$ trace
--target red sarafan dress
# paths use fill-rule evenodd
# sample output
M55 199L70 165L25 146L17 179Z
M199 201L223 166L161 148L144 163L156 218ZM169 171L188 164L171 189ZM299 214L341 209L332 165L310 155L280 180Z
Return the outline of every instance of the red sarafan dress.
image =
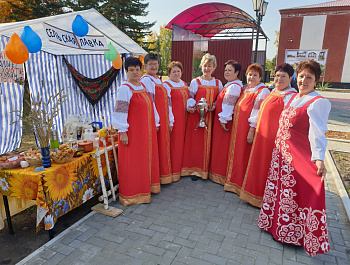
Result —
M158 76L152 76L147 74L142 76L141 81L146 87L147 90L151 96L154 100L159 117L159 121L160 125L157 134L158 142L159 164L160 184L167 184L172 182L172 174L170 152L170 133L169 128L173 121L170 121L169 115L173 116L171 112L170 90L168 94L168 92L164 87L161 80Z
M301 107L291 107L290 104L296 96L294 96L283 111L279 121L279 126L273 151L271 164L267 180L260 214L258 224L260 228L270 232L277 241L304 247L307 253L311 256L329 251L325 202L325 188L320 176L317 175L317 167L311 160L312 153L308 136L309 128L310 124L307 109L310 104L323 97L317 96L312 99Z
M230 140L232 129L232 119L226 123L227 132L222 129L220 124L219 115L222 111L222 106L223 102L225 102L224 98L227 91L227 83L219 94L217 98L214 121L213 122L213 133L212 140L211 157L209 171L209 178L214 182L219 184L224 185L226 177L227 166L227 162L229 147ZM239 86L242 92L243 89L241 81L237 81L229 82L229 86L235 85ZM239 97L238 95L236 98L229 95L227 100L232 101L232 103L228 102L226 103L233 105Z
M212 127L214 116L213 110L206 113L205 123L207 124L208 129L201 127L196 127L200 120L200 114L196 111L193 113L189 113L186 129L183 159L181 174L181 176L195 175L203 179L207 179L208 175L211 147ZM219 80L215 79L215 86L210 86L202 85L200 79L195 79L198 84L198 89L195 98L197 104L202 97L207 100L207 104L211 107L215 101L219 92Z
M168 107L169 101L166 90L162 84L155 84L155 103L160 119L160 125L159 130L157 134L158 140L159 163L160 173L160 184L167 184L172 182L172 169L171 165L170 142L169 119L169 109Z
M242 186L247 166L252 145L247 143L247 136L250 126L248 120L249 119L255 103L255 101L260 91L267 87L260 84L258 88L254 91L247 91L248 86L246 86L244 91L241 95L235 106L234 113L233 124L229 148L227 167L226 176L226 180L224 186L224 190L232 192L239 194Z
M180 181L180 176L182 164L184 145L185 132L188 114L187 109L187 101L189 98L189 90L187 85L184 81L180 81L183 86L176 87L172 86L170 82L166 81L163 83L171 88L171 95L172 109L174 117L175 122L174 123L173 129L170 135L170 151L171 155L172 175L172 181Z
M265 98L260 107L256 130L248 163L240 195L240 198L254 206L261 207L262 199L269 170L274 143L279 124L279 118L284 106L284 98L288 95L297 93L295 89L294 91L290 91L283 94L276 92L272 92Z
M159 166L158 151L153 103L150 96L145 89L139 90L135 90L128 84L123 84L130 88L133 94L130 100L127 120L129 127L127 132L129 141L128 145L118 144L118 162L119 184L119 201L123 206L145 203L150 203L151 199L150 193L160 193ZM118 138L120 144L120 134Z

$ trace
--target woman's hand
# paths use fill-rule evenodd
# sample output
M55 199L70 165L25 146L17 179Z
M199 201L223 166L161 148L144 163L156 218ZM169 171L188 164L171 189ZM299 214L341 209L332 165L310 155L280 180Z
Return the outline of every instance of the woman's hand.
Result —
M324 161L320 160L316 160L315 165L316 163L317 169L317 175L321 176L322 177L321 180L323 183L324 178L326 175L327 171L325 166Z
M255 129L254 127L250 127L250 128L247 135L247 140L248 144L252 144L254 139L255 133Z
M173 126L169 126L169 132L171 133L173 129Z
M120 142L124 145L128 145L128 136L126 132L121 132L120 135Z
M214 111L216 108L216 104L214 103L209 109L209 111Z
M193 113L195 112L196 108L194 107L189 107L188 110L188 112Z
M226 132L230 131L227 129L226 124L220 122L221 128Z

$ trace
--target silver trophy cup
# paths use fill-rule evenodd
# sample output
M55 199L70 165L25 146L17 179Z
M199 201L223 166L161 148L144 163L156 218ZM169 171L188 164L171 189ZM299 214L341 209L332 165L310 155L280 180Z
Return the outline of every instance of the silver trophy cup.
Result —
M208 110L208 106L207 101L206 99L202 97L197 104L197 109L200 115L200 120L196 127L196 130L199 127L204 127L208 130L207 124L205 122L205 117Z

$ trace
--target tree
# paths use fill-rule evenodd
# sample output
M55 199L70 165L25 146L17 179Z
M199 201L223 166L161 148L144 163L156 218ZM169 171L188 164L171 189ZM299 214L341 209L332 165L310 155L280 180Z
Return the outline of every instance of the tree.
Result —
M275 71L277 58L277 54L272 58L274 59L270 60L268 59L266 60L265 69L267 71L271 71L271 75L274 75ZM277 49L276 50L276 54L278 50L279 39L279 36L280 32L275 30L276 38L273 44L275 45Z
M172 37L172 31L165 28L165 25L164 25L160 27L159 41L160 51L159 53L161 58L161 62L160 67L163 71L163 75L167 75L168 66L171 61L171 57Z
M273 44L276 46L277 50L278 50L279 41L280 31L275 31L276 37L276 38Z
M108 1L105 1L98 9L104 16L136 42L141 43L143 38L151 33L150 29L156 22L140 22L136 20L135 16L147 16L148 12L149 11L145 11L149 4L150 3L142 3L146 0L112 0Z
M11 11L8 13L1 13L2 20L8 22L17 21L21 21L43 17L60 14L64 13L65 4L63 0L58 0L54 1L50 0L30 0L26 1L16 0L7 0L3 7L3 8L7 8Z
M265 70L267 71L271 71L271 75L274 75L274 73L276 66L277 55L275 55L272 60L267 59L266 61Z
M134 17L147 16L148 12L146 10L149 4L146 0L64 0L0 0L0 22L6 22L21 21L54 15L74 11L84 10L94 8L125 33L136 42L141 43L142 39L151 33L150 29L156 22L140 22Z
M154 31L148 36L147 40L142 42L143 45L141 46L148 52L160 53L159 52L160 49L158 35L156 31Z

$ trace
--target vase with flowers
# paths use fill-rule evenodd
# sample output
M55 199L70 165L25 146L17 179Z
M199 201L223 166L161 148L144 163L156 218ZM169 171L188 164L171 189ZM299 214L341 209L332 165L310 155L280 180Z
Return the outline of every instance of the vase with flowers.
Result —
M24 122L28 123L32 129L36 137L39 146L41 150L42 159L43 165L46 168L51 166L50 151L49 145L51 132L54 125L54 119L58 114L60 105L65 102L68 95L62 95L63 89L55 95L50 96L47 102L42 102L42 97L38 94L36 98L31 94L31 103L25 99L25 103L30 106L30 111L28 115L24 117L21 112L17 110L12 112L17 112L17 116ZM19 122L19 120L14 122L14 123Z

